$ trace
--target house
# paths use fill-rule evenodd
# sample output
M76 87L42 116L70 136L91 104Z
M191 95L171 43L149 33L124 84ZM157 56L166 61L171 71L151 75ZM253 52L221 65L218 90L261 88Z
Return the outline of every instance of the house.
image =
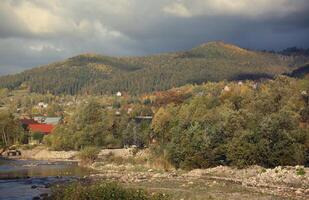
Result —
M117 97L121 97L122 95L122 94L119 90L116 94Z
M229 86L225 86L223 90L226 92L232 91L231 90Z
M152 116L137 116L134 118L136 123L141 123L143 121L147 121L151 122L153 118Z
M62 118L60 117L46 117L44 122L47 124L49 124L56 125L61 123L62 122Z
M49 105L43 102L39 102L38 105L38 107L43 108L47 108L48 106Z
M60 117L52 117L36 116L38 117L34 117L34 120L41 124L49 124L56 125L61 123L62 122L62 118Z
M20 119L20 121L21 125L24 130L24 131L28 133L27 135L29 136L28 139L29 144L37 144L41 143L44 136L50 134L54 129L56 127L54 126L58 124L61 119L62 118L57 118L55 117L46 119L43 117L35 117L34 119L28 118L24 118Z
M45 135L52 133L53 129L54 129L54 125L48 124L29 124L29 131L32 133L41 133Z

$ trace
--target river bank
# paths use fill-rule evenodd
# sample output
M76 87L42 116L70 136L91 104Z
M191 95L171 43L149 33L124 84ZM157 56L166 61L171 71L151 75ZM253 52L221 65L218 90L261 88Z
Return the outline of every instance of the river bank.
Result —
M38 146L32 149L21 149L21 155L18 159L34 160L38 160L57 161L79 161L78 156L77 158L78 151L52 151L47 148L44 146Z
M136 151L133 149L105 149L100 151L97 159L94 163L86 165L88 168L93 169L93 173L87 177L93 180L102 180L116 181L129 187L139 187L158 192L172 193L175 199L225 199L229 196L229 199L291 199L309 199L309 168L301 166L287 166L283 167L279 166L273 169L268 169L258 166L251 166L245 169L238 169L226 166L222 166L206 169L197 169L189 171L179 170L171 168L165 169L161 166L155 164L155 161L150 159L150 154L149 150ZM22 150L22 155L21 159L25 159L75 161L79 161L77 151L62 152L50 151L44 147L40 146L30 150Z
M227 195L231 199L249 199L245 196L249 194L250 199L274 199L278 198L295 199L309 199L309 168L302 166L279 166L273 169L269 169L258 166L251 166L245 169L241 169L225 166L221 166L205 169L197 169L189 171L177 170L170 166L164 166L152 157L149 150L135 151L131 149L125 149L121 150L102 150L99 154L97 161L88 166L99 173L90 176L93 178L116 180L131 186L137 186L155 190L169 191L175 195L175 191L182 191L182 194L187 193L187 197L179 195L176 199L192 199L190 198L198 199L194 193L200 194L202 199L209 195L214 197L214 199L226 199ZM222 196L218 195L220 191L226 193Z
M85 177L87 177L91 174L92 170L78 166L77 162L61 161L51 161L29 160L18 160L0 159L0 199L11 200L22 200L43 199L50 194L51 190L51 186L56 185L61 185L72 182L81 180Z
M252 166L246 169L239 169L223 166L219 166L214 168L204 169L198 169L190 171L175 170L169 171L165 171L153 169L148 169L141 166L107 164L99 166L99 163L93 163L92 168L97 170L99 173L90 176L95 179L100 179L117 180L124 184L159 189L174 191L183 191L189 194L193 191L217 197L214 199L222 199L230 195L235 196L235 199L246 199L245 196L250 192L250 199L274 199L278 198L295 199L309 199L309 169L300 166L296 167L277 167L273 169L267 169L257 166ZM220 197L215 195L221 189L226 194ZM305 170L305 174L299 175L299 169Z

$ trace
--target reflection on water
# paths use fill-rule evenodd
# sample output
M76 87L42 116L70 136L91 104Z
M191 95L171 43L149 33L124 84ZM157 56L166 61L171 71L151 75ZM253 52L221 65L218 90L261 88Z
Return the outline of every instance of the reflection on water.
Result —
M87 175L91 173L91 171L85 168L79 167L76 162L59 162L39 161L17 160L16 161L10 160L0 160L0 200L27 200L27 199L31 200L33 197L38 196L43 193L48 193L49 191L48 186L53 183L70 181L79 177Z
M0 179L15 178L15 177L19 178L28 177L36 177L59 176L83 176L89 174L89 170L85 168L79 167L76 162L61 162L38 161L18 160L13 161L4 160L0 160Z

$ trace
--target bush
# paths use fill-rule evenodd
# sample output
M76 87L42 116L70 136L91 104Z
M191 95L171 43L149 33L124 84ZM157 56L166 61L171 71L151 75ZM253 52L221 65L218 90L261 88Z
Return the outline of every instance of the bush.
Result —
M73 183L68 185L64 187L56 187L52 189L52 195L47 199L60 200L85 200L89 199L93 200L97 199L104 200L166 200L170 199L168 195L162 194L151 194L143 190L139 189L125 188L115 183L106 183L99 182L91 184Z
M255 137L254 133L247 131L246 131L239 133L238 137L235 137L228 143L227 148L227 156L229 160L230 160L232 164L240 168L241 168L258 163L258 158L257 145L255 141Z
M84 164L85 163L92 163L97 159L99 151L101 151L98 148L94 147L86 147L80 151L78 155L78 156Z
M32 138L33 140L37 140L38 142L42 142L43 138L44 138L44 134L39 132L35 132L33 133L32 134Z
M306 173L304 169L305 168L297 168L296 170L296 174L299 176L304 176Z

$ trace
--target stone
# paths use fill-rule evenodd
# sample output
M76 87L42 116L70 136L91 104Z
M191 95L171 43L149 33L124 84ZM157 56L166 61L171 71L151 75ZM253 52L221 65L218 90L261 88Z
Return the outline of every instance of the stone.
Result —
M297 189L295 192L295 194L299 195L303 194L303 191L301 189Z
M168 176L167 175L162 173L163 174L159 173L157 173L153 175L153 178L167 178Z
M194 177L199 177L203 176L203 175L205 172L205 170L199 169L193 169L195 170L191 170L191 171L187 173L187 176Z
M174 172L170 174L172 177L177 177L179 175L175 172Z
M48 195L47 193L44 193L40 194L40 197L44 199L45 199L49 196Z
M31 188L32 189L36 189L38 187L36 185L32 185Z

